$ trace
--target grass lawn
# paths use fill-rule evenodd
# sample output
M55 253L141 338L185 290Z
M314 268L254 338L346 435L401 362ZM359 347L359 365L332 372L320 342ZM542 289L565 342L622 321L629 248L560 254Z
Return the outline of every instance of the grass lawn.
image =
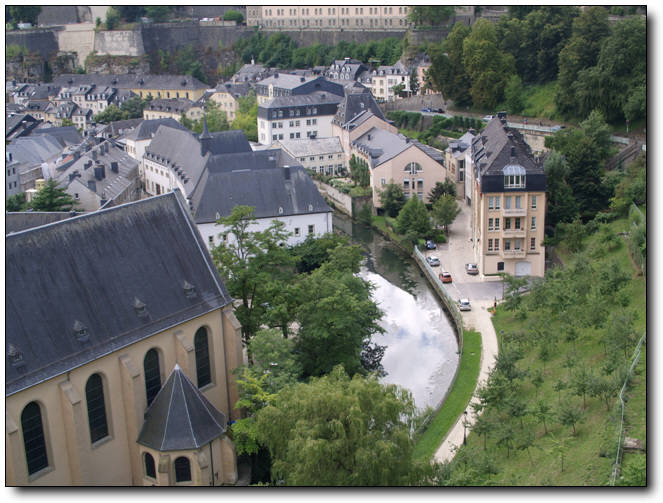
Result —
M414 452L415 459L422 460L431 459L453 425L466 408L472 396L476 384L480 366L481 348L481 334L475 331L465 330L464 335L464 349L457 377L453 387L443 405L430 423L428 428L417 440Z
M616 396L610 400L608 406L597 397L586 396L586 400L569 389L556 391L553 386L560 380L571 382L573 373L584 367L598 375L604 360L604 349L600 337L609 327L598 329L577 325L579 337L574 342L562 337L562 327L548 327L548 337L555 337L553 353L545 362L541 360L538 346L524 346L524 356L518 363L518 368L526 370L530 376L537 372L542 372L543 382L537 389L529 376L522 380L520 396L529 407L541 398L555 410L563 400L570 400L582 408L582 420L577 424L575 436L570 426L562 426L556 418L550 416L546 426L527 415L523 424L534 432L534 439L529 448L515 445L508 450L489 438L488 449L497 463L498 473L490 476L488 485L567 486L600 486L609 484L617 448L617 417L620 409ZM646 279L637 272L628 256L626 244L622 243L618 248L599 254L595 253L601 238L600 230L585 238L585 248L597 272L618 263L620 269L631 272L628 282L622 288L627 294L627 309L637 313L634 329L638 340L646 328ZM646 354L644 350L631 382L626 411L625 434L646 443ZM515 312L499 308L492 320L497 334L501 334L500 346L514 340L519 331L528 331L537 315L537 310L528 311L526 319L518 319ZM483 450L484 438L470 433L467 448ZM607 224L613 233L621 232L629 224L625 219ZM572 255L561 246L559 250L562 261L568 261ZM522 431L523 425L514 418L511 425L516 432ZM569 357L577 362L571 368L568 364ZM630 362L632 347L627 355Z

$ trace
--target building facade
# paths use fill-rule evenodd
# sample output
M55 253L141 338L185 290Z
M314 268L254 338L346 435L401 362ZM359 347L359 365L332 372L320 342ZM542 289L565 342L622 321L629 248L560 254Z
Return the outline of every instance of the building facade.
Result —
M493 118L472 143L472 225L474 254L481 274L488 275L503 273L519 276L543 276L545 272L545 247L543 246L546 202L546 176L541 162L534 158L530 148L517 130L506 127L506 119Z
M349 172L343 149L339 138L334 136L326 138L285 140L281 140L272 145L272 148L280 148L296 160L302 166L311 172L330 175L337 175Z
M243 363L239 324L232 313L232 302L190 219L188 207L179 194L173 193L7 235L6 244L8 262L7 275L6 431L6 483L11 486L134 485L211 485L234 484L238 478L233 443L225 436L226 420L240 417L234 405L238 397L232 370ZM174 385L197 412L188 414L180 400L167 399ZM160 425L170 424L172 432L156 445ZM51 264L48 276L41 273L44 264ZM211 435L200 435L202 424ZM205 404L207 415L201 414L200 403Z

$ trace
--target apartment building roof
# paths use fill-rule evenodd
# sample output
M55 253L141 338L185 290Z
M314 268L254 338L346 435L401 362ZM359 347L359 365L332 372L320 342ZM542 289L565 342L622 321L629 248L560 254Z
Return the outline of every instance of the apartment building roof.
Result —
M247 95L251 89L251 86L246 82L232 83L234 82L219 83L215 89L215 93L227 93L236 98L242 97Z
M201 238L190 218L188 208L178 190L167 194L90 213L6 236L6 359L5 372L6 395L10 395L79 367L129 345L229 304L231 299ZM185 291L185 282L195 287L195 297L191 298Z
M278 108L284 108L298 106L304 106L325 105L332 104L337 105L342 101L341 97L329 92L316 91L310 94L300 95L284 96L276 97L259 106L259 108L271 109Z
M173 118L167 117L169 118L151 119L147 120L139 119L132 131L127 134L125 138L135 141L150 139L155 135L160 126L164 125L168 127L185 131L188 131L183 125Z
M326 138L318 138L312 139L308 138L302 139L280 140L276 143L281 145L282 148L295 158L324 154L343 152L339 137L328 137Z
M62 74L54 80L53 85L61 87L68 87L90 85L94 84L98 86L107 87L111 87L119 89L135 89L184 90L194 90L207 89L208 86L197 79L189 75L145 75L123 74Z
M386 121L384 114L370 91L364 87L360 92L349 92L340 103L338 107L334 122L340 125L344 126L357 118L370 112L382 120Z

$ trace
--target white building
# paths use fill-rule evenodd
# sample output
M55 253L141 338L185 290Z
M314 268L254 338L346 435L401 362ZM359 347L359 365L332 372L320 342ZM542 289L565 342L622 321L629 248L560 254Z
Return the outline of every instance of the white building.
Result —
M300 164L311 172L330 175L336 175L348 171L348 167L340 139L337 135L325 138L284 140L277 141L272 147L282 149Z

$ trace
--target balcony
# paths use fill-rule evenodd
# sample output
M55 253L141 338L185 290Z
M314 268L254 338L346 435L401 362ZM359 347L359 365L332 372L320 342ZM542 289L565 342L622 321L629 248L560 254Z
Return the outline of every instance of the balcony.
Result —
M524 258L527 254L525 250L502 250L500 255L504 258Z
M523 227L519 229L504 229L502 232L502 236L506 238L513 237L515 238L526 237L526 231Z
M527 214L527 208L509 208L511 209L502 208L502 213L504 217L511 217L526 216Z

